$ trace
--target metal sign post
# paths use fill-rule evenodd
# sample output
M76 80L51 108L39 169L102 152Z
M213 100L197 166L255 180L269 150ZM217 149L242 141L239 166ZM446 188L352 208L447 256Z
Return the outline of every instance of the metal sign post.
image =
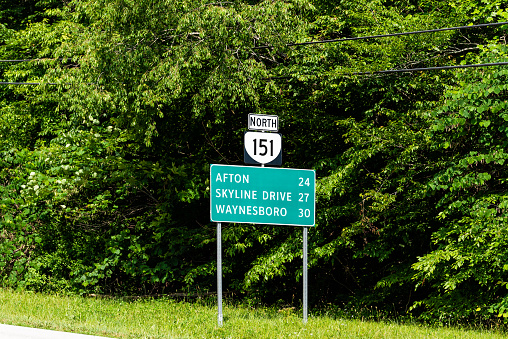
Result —
M308 266L307 259L307 245L308 247L307 241L308 227L304 227L303 230L303 323L305 324L307 323L308 303L308 285L307 264Z
M220 221L217 225L217 287L218 309L218 326L223 326L222 298L222 266L221 233L221 224Z

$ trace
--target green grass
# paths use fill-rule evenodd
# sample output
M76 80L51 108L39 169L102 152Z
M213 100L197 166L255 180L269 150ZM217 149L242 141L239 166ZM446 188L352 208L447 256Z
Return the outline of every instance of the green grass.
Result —
M213 304L180 302L171 300L145 300L130 302L119 300L85 298L74 296L57 296L0 289L0 323L25 326L119 338L299 338L398 338L462 338L466 339L481 338L506 338L502 332L481 330L463 330L452 328L437 328L414 325L403 325L392 322L373 322L356 320L336 319L325 316L310 316L307 325L302 324L301 314L290 310L278 311L273 309L224 306L224 326L217 327L217 309Z

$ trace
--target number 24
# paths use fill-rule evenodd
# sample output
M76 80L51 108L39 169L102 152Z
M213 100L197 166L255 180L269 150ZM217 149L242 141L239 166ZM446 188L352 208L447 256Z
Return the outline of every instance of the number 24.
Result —
M308 178L305 179L301 177L299 179L300 183L299 181L299 186L310 186L310 179Z

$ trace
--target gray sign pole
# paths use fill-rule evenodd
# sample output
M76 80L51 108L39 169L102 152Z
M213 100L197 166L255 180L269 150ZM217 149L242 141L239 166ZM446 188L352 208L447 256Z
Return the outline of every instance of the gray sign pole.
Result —
M223 326L222 298L222 266L221 231L221 223L217 223L217 291L218 313L218 326Z
M308 286L307 263L307 239L308 227L304 227L303 230L303 323L305 324L307 323L308 301Z

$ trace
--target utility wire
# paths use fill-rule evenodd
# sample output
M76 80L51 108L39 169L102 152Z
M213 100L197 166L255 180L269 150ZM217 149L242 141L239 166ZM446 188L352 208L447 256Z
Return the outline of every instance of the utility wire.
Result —
M477 24L478 25L462 26L445 28L426 30L407 32L395 33L378 35L357 37L325 40L305 42L299 43L290 43L285 46L296 46L316 44L332 43L348 41L368 39L378 38L399 36L419 34L445 31L454 30L465 29L494 26L507 25L508 22L497 22L499 23ZM272 48L273 46L266 45L262 46L252 47L252 49L261 49Z
M18 59L16 60L0 60L1 63L11 63L22 62L26 62L36 60L38 59Z
M458 69L463 68L467 68L488 67L495 66L508 65L508 62L499 62L495 63L473 64L462 65L446 66L442 66L422 68L400 69L390 70L386 70L370 72L359 72L351 73L351 75L361 75L384 74L392 73L411 72L426 71L435 70Z
M0 82L0 85L60 85L57 83L43 83L25 82Z
M317 41L304 42L302 43L290 43L285 46L295 46L316 44L331 43L367 39L388 37L428 33L454 30L507 25L508 22L499 22L497 23L493 23L454 27L426 30L407 32L396 33L368 36ZM445 66L422 68L387 70L371 72L357 72L344 75L363 75L382 74L408 72L453 69L477 67L485 67L503 65L507 65L508 62L501 62L499 63L475 64L451 66ZM40 85L43 83L17 82L0 82L0 85ZM16 60L0 60L0 63L15 62L25 62L43 60L49 60L47 59L20 59ZM283 76L281 77L273 77L262 79L264 80L287 79L292 78L289 76ZM272 46L262 46L252 47L252 49L259 49L272 48ZM59 85L56 83L44 83L48 85ZM56 60L62 60L65 58L59 58Z
M361 72L347 73L341 74L345 76L358 75L368 75L385 74L394 73L413 72L437 70L455 69L470 68L489 67L496 66L508 65L508 62L499 62L495 63L472 64L449 66L442 66L422 68L398 69L391 70L387 70L368 72ZM60 85L57 83L43 83L21 82L0 82L0 85L43 85L41 84L50 85ZM292 76L281 76L279 77L274 77L264 78L261 80L271 80L292 79Z
M51 61L55 60L62 61L66 59L72 59L70 58L59 58L55 59L49 58L44 58L40 59L22 59L4 60L0 60L0 63L17 63L35 61L44 61L51 60Z
M473 64L460 65L450 66L442 66L422 68L401 69L387 70L368 72L362 72L346 73L340 74L343 76L362 75L366 75L387 74L392 73L415 72L421 71L442 70L450 69L473 68L486 67L497 66L508 65L508 62L499 62L495 63ZM273 77L265 78L262 80L276 80L291 79L294 77L288 76L282 76L278 77Z
M385 74L394 73L413 72L437 70L458 69L467 68L471 68L488 67L497 66L508 65L508 62L499 62L495 63L471 64L462 65L446 66L442 66L421 68L399 69L387 70L368 72L363 72L345 73L341 75L347 76L356 75L366 75ZM0 85L43 85L41 84L50 85L60 85L57 83L43 83L21 82L0 82ZM289 79L293 78L290 76L282 76L278 77L274 77L264 78L261 80L270 80Z

